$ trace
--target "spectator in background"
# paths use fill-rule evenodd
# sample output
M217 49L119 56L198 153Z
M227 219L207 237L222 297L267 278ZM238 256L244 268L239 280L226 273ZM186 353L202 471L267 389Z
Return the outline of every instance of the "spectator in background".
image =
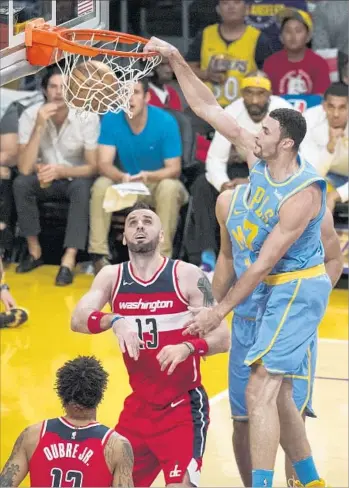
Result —
M108 259L109 254L108 241L112 213L104 211L103 204L107 189L113 184L122 182L137 181L143 182L149 189L152 197L143 197L146 202L154 206L163 226L164 234L164 241L162 247L162 254L170 257L180 209L187 199L187 193L179 178L181 171L181 158L182 152L181 137L177 121L170 114L158 107L149 106L148 80L144 78L135 85L134 93L130 101L130 105L132 112L132 119L123 112L116 114L108 113L102 118L101 131L99 139L98 164L99 171L102 176L97 179L92 188L90 219L90 230L89 251L92 257L96 273L104 266L109 264ZM120 163L120 168L116 167L115 161L117 153Z
M9 105L0 122L0 255L11 249L13 237L12 224L13 209L14 205L12 187L15 170L17 164L18 146L18 122L20 114L26 107L42 99L42 95L34 92L32 95L13 102Z
M221 19L221 22L207 27L193 41L186 58L193 70L212 90L221 106L225 107L239 96L241 80L250 72L262 67L265 59L272 53L269 39L255 27L245 25L245 17L247 13L247 3L243 0L218 0L216 9Z
M69 202L68 219L64 243L65 250L56 279L56 285L66 285L72 283L77 251L85 249L88 234L90 189L92 182L92 177L96 171L96 152L99 129L99 117L95 114L89 114L82 119L77 116L76 111L66 107L62 94L62 76L59 68L54 68L47 73L42 80L42 88L46 100L44 104L40 103L26 109L22 114L19 121L19 140L20 146L18 164L20 175L15 179L13 188L20 230L27 240L29 254L15 270L19 273L28 272L43 264L38 236L40 231L39 211L37 201L67 198Z
M277 95L323 94L330 84L329 69L327 62L321 57L308 48L307 45L311 38L313 25L309 14L300 10L286 9L279 14L279 20L281 24L281 40L284 46L284 49L270 56L264 63L264 70L270 78L272 85L273 93Z
M149 81L149 93L150 97L149 104L155 106L163 108L169 108L175 110L182 111L182 102L176 90L168 84L173 80L173 71L167 58L163 58L160 64L154 68L153 74Z
M322 0L317 2L315 10L313 14L314 29L312 41L312 46L315 50L320 49L335 48L342 53L348 54L348 35L349 7L348 0L329 0L331 1Z
M335 188L327 194L327 200L328 206L332 211L337 201L348 202L348 173L349 169L348 150L348 86L339 82L331 85L325 93L323 105L316 106L309 109L305 112L304 116L307 122L307 133L301 146L301 151L305 159L315 167L321 176L327 176L329 181Z
M307 1L305 0L287 0L283 1L277 0L248 0L249 8L248 14L246 18L246 23L262 31L268 37L271 42L272 48L274 52L281 50L283 46L280 39L280 26L277 20L277 14L286 8L293 8L308 12Z
M231 145L229 141L216 131L208 153L206 164L207 173L197 178L192 187L194 219L194 227L191 233L195 238L188 247L189 261L195 264L200 264L201 254L207 250L212 250L216 255L219 249L219 228L215 215L215 206L219 193L227 189L233 189L236 185L248 182L248 168L246 162L246 155L242 149ZM240 126L252 133L257 134L261 129L262 121L269 112L277 108L293 108L288 102L277 96L272 95L270 81L263 72L258 71L251 74L242 81L242 97L230 104L225 110L236 119Z

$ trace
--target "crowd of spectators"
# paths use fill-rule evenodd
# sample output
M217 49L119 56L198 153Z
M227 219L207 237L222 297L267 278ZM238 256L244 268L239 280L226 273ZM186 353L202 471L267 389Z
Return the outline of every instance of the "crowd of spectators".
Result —
M16 268L17 273L30 272L44 263L40 243L40 201L61 200L68 201L68 213L61 262L56 278L56 286L72 284L78 251L88 251L96 273L112 259L108 243L113 211L106 209L105 201L113 184L138 180L147 186L150 194L142 197L156 209L164 226L163 255L173 256L173 243L181 209L190 200L191 215L183 238L189 262L201 265L206 251L215 256L219 247L219 235L215 215L215 203L220 192L247 181L248 171L244 153L201 121L191 112L177 87L168 61L163 60L149 78L137 83L131 101L132 119L123 113L98 116L92 113L82 119L65 105L62 94L62 78L58 68L49 69L42 78L42 90L11 104L0 121L1 152L0 157L0 255L11 249L16 225L27 244L27 252ZM238 120L240 125L253 133L257 133L265 116L275 108L290 107L294 100L303 100L297 107L303 109L308 125L308 132L300 151L332 185L328 194L328 206L333 210L337 202L348 202L348 9L345 1L320 1L316 2L264 0L205 0L205 13L211 8L212 22L197 13L197 31L186 56L192 68L215 94L219 103ZM183 138L173 111L181 111L188 117L197 136L198 176L185 186L181 179ZM316 49L337 49L339 80L334 82L329 63ZM312 107L312 96L317 96L320 103ZM191 15L200 3L193 1Z

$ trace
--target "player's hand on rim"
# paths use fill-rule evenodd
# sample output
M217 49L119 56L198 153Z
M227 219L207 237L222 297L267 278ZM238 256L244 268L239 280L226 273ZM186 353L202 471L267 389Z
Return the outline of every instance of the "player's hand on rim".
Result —
M161 350L156 357L160 365L161 371L165 371L168 366L167 374L171 375L179 364L187 359L191 352L188 346L182 343L183 344L170 345L164 346Z
M146 53L153 52L157 52L161 54L161 55L165 57L169 57L177 51L177 48L165 41L153 36L144 47L143 52Z
M219 327L221 320L214 308L200 307L188 307L188 310L195 316L184 325L183 335L198 335L203 338L207 333Z
M127 351L130 357L137 361L139 357L140 351L140 347L145 343L141 340L138 335L133 329L130 323L124 318L120 318L118 321L113 324L112 329L118 340L121 351L124 353Z

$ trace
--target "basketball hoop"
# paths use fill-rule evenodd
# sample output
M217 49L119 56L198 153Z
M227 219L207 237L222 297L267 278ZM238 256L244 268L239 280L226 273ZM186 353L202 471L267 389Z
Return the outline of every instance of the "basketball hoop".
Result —
M25 40L27 59L31 65L48 66L56 62L63 74L63 95L67 105L81 112L91 112L102 114L108 111L117 113L123 110L131 117L129 101L134 91L134 84L149 74L161 62L161 57L157 52L143 53L143 47L149 40L139 36L104 30L86 29L73 29L54 27L48 24L42 18L26 23Z

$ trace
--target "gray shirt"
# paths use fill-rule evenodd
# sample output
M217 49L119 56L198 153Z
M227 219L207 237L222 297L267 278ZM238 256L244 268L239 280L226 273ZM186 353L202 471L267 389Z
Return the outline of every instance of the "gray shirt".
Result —
M348 33L349 5L348 0L323 0L318 3L313 14L314 31L312 41L312 46L315 50L319 49L336 48L343 53L348 54Z
M58 131L52 120L48 120L40 141L40 151L39 155L44 163L51 164L62 164L68 166L76 166L85 164L84 155L84 150L91 150L97 148L97 140L99 135L100 125L99 115L92 113L85 113L80 116L75 110L69 109L68 115L63 124ZM42 102L30 107L23 112L19 120L19 144L28 144L35 125L38 111L42 106Z

